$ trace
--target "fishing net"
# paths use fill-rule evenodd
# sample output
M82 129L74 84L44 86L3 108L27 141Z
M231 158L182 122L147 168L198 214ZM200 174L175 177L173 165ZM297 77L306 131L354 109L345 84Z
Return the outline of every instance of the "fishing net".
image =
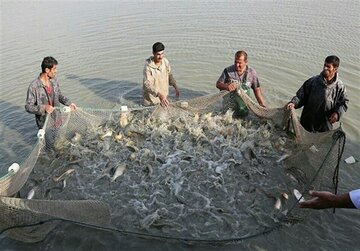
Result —
M339 129L324 133L310 134L302 128L294 111L286 111L281 108L263 108L252 101L243 91L239 90L238 94L252 112L247 118L235 119L231 111L222 114L219 103L228 92L221 92L183 101L174 102L166 108L160 106L131 108L122 105L121 110L82 108L72 111L66 108L57 109L47 117L44 129L39 131L37 143L27 158L18 165L14 164L9 168L9 172L0 179L0 232L20 241L35 242L43 240L59 223L68 222L89 227L150 238L179 240L195 242L228 243L255 237L285 225L294 224L304 219L309 211L298 208L297 203L312 189L336 190L339 163L345 142L345 134Z

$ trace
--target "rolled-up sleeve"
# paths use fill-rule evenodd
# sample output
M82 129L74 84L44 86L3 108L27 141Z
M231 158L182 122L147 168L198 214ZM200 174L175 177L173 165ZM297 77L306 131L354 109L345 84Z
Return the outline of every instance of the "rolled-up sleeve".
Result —
M354 190L349 192L350 198L352 202L357 209L360 209L360 189L356 189L358 190Z

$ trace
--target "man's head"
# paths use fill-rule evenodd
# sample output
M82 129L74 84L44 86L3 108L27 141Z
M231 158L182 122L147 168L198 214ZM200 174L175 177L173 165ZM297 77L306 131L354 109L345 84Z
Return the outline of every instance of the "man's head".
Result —
M246 69L247 61L247 53L244 51L237 51L235 54L234 62L235 70L241 73Z
M323 68L322 74L324 78L328 80L332 79L335 75L340 64L340 60L337 56L333 55L326 57Z
M57 65L58 63L56 59L50 56L44 58L41 65L42 73L46 73L49 78L54 78L57 72Z
M164 53L165 47L161 42L155 42L157 43L153 44L152 48L154 57L154 62L157 63L161 62L162 58L164 57Z

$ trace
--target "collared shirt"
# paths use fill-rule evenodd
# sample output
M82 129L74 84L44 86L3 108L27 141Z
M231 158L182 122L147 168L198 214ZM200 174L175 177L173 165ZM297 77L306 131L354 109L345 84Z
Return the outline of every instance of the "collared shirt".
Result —
M55 107L60 106L60 103L67 106L71 104L70 100L61 93L59 86L58 80L55 78L50 80L51 90L50 96L46 91L46 89L39 77L29 84L26 100L25 110L30 113L35 114L35 117L38 128L43 128L46 117L45 105L51 105Z
M160 66L157 66L154 61L152 56L146 60L143 72L143 91L144 105L152 105L159 104L160 100L157 96L158 91L159 92L167 97L169 93L169 85L176 87L176 82L172 74L172 73L169 61L165 58L162 59Z
M235 68L235 65L231 65L223 70L223 71L217 82L218 83L224 83L228 85L234 83L241 87L249 96L250 94L250 89L254 90L260 86L259 80L257 74L255 70L247 66L243 74L239 75ZM230 110L234 111L234 115L243 117L247 115L248 109L245 104L242 100L235 92L227 93L223 98L223 111L225 112L230 109Z
M231 84L229 83L233 82L244 85L249 88L255 89L260 86L259 80L257 74L255 70L247 66L246 65L246 69L243 74L239 75L237 71L236 70L234 65L231 65L223 70L223 71L217 82L221 82L227 84Z

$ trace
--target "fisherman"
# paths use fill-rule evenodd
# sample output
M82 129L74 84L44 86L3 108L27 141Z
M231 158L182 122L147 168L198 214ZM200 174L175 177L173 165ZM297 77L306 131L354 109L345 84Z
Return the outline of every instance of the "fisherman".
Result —
M64 105L69 106L72 110L76 110L76 105L63 95L60 90L59 83L56 77L58 63L56 59L50 56L44 58L41 65L42 72L40 73L39 77L32 81L28 88L26 101L25 108L27 112L35 114L36 123L39 129L42 129L44 125L46 117L46 114L53 114L54 108L60 106L60 103Z
M330 192L324 191L310 191L309 193L313 198L309 200L299 203L301 208L323 209L332 208L355 208L360 209L360 189L356 189L358 190L353 190L347 193L336 195Z
M152 47L153 55L146 60L143 72L143 92L144 104L145 106L152 105L160 104L166 108L170 103L168 99L169 89L169 85L173 86L176 92L176 97L179 97L180 93L175 80L172 73L169 61L164 57L164 53L165 47L161 42L156 42Z
M235 53L234 64L224 69L216 84L216 87L221 90L226 90L230 92L230 93L224 96L223 103L223 108L225 113L229 109L233 110L235 117L244 117L248 115L248 111L247 107L244 102L236 93L237 88L240 87L250 96L250 89L252 89L257 100L260 106L266 107L260 86L259 80L256 71L252 68L248 67L247 53L244 51L238 51Z
M326 57L322 72L318 75L312 77L306 81L304 83L293 98L286 106L287 109L298 108L304 107L301 115L300 122L305 129L310 132L323 132L332 130L334 123L340 120L340 119L347 109L349 100L346 93L346 89L343 83L338 76L338 68L341 60L335 55L330 56Z

